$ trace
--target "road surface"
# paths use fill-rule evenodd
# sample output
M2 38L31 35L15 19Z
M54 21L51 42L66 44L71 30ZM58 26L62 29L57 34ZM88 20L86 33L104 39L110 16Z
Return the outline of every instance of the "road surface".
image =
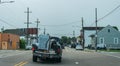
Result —
M55 65L62 66L120 66L120 58L119 58L109 55L109 53L107 54L108 53L103 54L105 53L90 52L81 51L73 49L66 47L67 48L63 50L63 55L62 62L60 63L58 63L54 61L49 61L51 60L47 61L44 61L32 62L32 52L30 51L25 52L18 55L19 54L13 55L15 56L10 56L2 58L0 58L0 66L57 66Z

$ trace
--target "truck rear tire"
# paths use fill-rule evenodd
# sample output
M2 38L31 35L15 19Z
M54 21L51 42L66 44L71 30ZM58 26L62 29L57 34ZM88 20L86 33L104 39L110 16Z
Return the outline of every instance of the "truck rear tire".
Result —
M57 62L61 62L61 57L57 59Z
M37 62L37 56L34 56L33 54L33 62Z

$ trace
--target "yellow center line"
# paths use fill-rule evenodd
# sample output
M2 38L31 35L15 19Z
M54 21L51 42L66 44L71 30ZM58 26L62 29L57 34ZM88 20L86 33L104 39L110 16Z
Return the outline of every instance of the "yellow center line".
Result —
M29 62L25 62L20 65L18 66L22 66L28 63Z
M23 63L25 62L21 62L19 63L14 65L14 66L18 66Z
M22 66L28 63L29 62L21 62L14 65L15 66Z

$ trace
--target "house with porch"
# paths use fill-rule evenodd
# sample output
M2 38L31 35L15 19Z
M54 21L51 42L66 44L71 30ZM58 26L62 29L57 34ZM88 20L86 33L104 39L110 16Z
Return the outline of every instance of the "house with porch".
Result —
M106 48L113 49L120 49L120 32L116 29L113 27L109 25L107 26L99 31L98 30L97 37L97 46L101 45L99 44L106 46ZM95 41L96 39L95 34L91 34L93 35L90 35L91 39L91 46L94 47L95 47Z

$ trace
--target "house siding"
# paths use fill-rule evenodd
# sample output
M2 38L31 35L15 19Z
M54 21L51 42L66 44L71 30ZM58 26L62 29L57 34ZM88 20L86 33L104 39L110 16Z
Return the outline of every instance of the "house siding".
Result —
M119 48L120 50L120 32L113 28L114 27L108 26L107 27L102 29L102 30L98 32L97 43L98 45L99 43L99 39L102 37L104 37L104 44L106 44L107 48L111 48L114 49L115 47L115 49ZM114 44L114 38L118 38L118 44Z

